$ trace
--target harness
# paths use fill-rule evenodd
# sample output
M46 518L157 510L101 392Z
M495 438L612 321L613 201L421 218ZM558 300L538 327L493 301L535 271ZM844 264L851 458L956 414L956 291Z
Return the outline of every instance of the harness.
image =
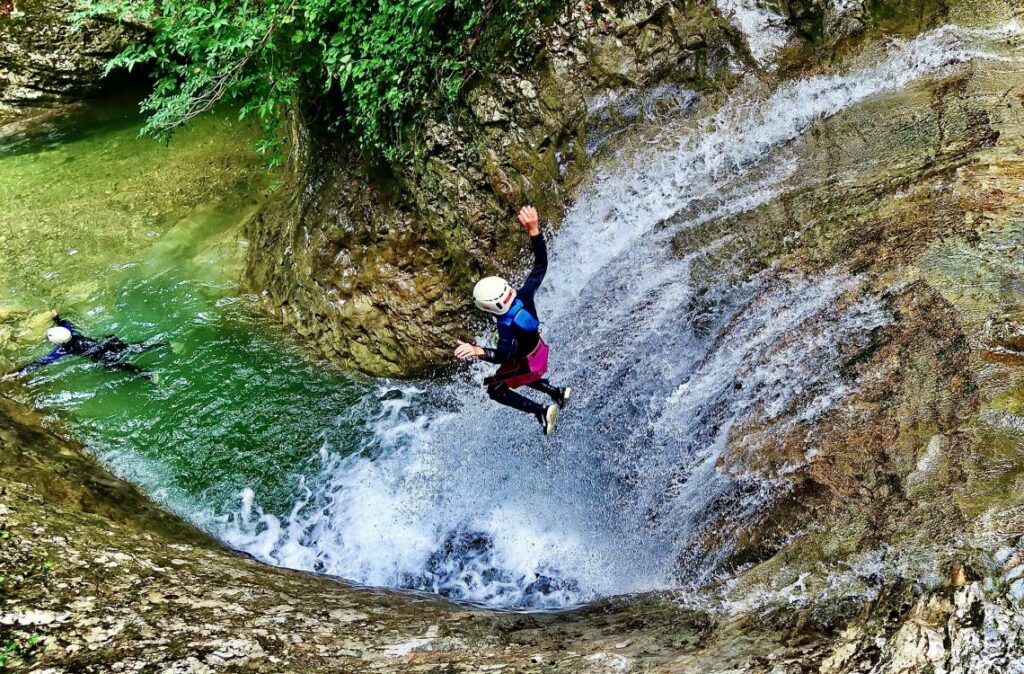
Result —
M507 326L514 326L526 332L536 332L539 328L540 324L539 320L526 310L521 300L516 299L513 303L508 312L496 318L499 325Z
M536 347L523 359L506 363L492 376L485 380L488 384L501 383L513 388L531 384L541 379L548 370L548 362L549 348L539 336ZM538 331L540 324L539 320L524 308L522 300L516 299L507 313L497 318L498 325L509 327L513 326L525 332L534 333Z

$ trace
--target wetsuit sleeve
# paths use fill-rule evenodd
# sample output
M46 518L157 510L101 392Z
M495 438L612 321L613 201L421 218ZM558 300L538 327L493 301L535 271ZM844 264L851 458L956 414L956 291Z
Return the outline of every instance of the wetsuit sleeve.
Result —
M525 302L532 302L535 294L539 288L546 274L548 266L548 261L545 241L543 231L536 236L530 237L531 246L534 256L534 265L528 277L518 292L519 298Z
M503 364L509 361L517 351L518 345L513 331L510 326L498 326L498 340L496 348L484 348L484 354L480 359L497 364Z
M21 368L14 373L17 374L26 374L57 361L58 360L68 354L63 348L57 348L49 354Z

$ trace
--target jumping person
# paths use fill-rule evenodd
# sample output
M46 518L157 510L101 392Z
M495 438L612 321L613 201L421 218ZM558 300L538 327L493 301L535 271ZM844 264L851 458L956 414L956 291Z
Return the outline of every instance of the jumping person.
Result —
M490 398L498 403L535 416L546 436L554 431L559 409L570 400L571 388L555 388L544 377L548 368L548 348L539 335L540 324L534 300L535 295L547 271L547 254L544 238L540 230L537 209L527 205L518 213L518 219L529 235L534 257L533 270L517 293L503 278L491 277L480 280L474 288L474 302L479 309L496 317L498 342L495 348L485 348L459 341L454 353L457 358L465 360L476 358L500 365L495 374L485 380ZM521 395L513 390L525 385L548 395L554 403L545 406Z
M66 356L81 356L101 364L107 369L123 371L155 381L157 376L123 360L128 356L140 353L163 344L145 345L128 343L112 334L101 339L95 339L82 335L72 323L60 317L56 311L52 311L53 326L45 330L45 339L56 347L52 352L21 368L2 377L4 381L15 379L54 362Z

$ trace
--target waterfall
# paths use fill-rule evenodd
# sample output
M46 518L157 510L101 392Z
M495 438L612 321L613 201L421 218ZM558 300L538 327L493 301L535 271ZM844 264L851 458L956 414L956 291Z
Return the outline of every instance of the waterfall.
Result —
M768 64L780 49L786 45L793 36L785 18L765 7L754 0L718 0L717 4L720 10L745 37L752 56L761 64Z
M358 409L367 419L367 441L361 453L341 457L324 444L320 477L306 484L286 518L261 511L258 494L244 493L236 510L205 523L225 542L270 563L337 575L370 585L418 589L493 607L562 607L609 595L678 587L712 578L730 548L727 534L716 549L699 545L717 521L741 522L761 511L785 486L770 475L724 470L719 465L735 427L752 420L767 433L781 433L796 424L813 422L850 392L838 371L838 345L864 343L871 331L892 319L862 289L862 281L840 270L816 277L765 271L748 278L725 278L709 289L692 282L695 265L729 237L685 256L673 252L670 239L682 230L763 204L785 189L796 165L786 146L818 122L873 96L990 54L973 45L982 34L948 26L893 46L884 61L850 73L810 78L782 86L768 97L736 97L704 121L667 126L657 141L613 156L571 208L552 242L551 274L537 301L553 353L551 377L556 384L572 384L578 392L553 438L542 439L532 420L490 403L480 386L486 367L453 382L414 386L384 382Z

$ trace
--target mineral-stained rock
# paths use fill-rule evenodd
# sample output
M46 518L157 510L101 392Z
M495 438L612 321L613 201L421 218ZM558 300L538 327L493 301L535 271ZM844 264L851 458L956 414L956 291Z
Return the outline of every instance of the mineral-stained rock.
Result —
M207 536L159 510L133 488L102 470L75 446L42 429L37 415L0 397L0 635L12 671L59 674L140 671L175 674L223 672L417 672L421 671L596 672L652 672L762 674L785 672L929 674L936 672L1018 672L1024 647L1021 599L1007 589L1013 572L1005 564L1023 551L1016 543L971 563L988 576L959 588L946 585L923 591L896 577L886 577L869 597L846 590L840 577L826 579L820 596L773 598L777 588L753 574L736 588L763 598L713 612L684 608L695 596L658 595L612 600L569 613L524 615L485 612L426 598L351 587L337 580L269 567L225 550ZM704 593L697 603L715 604L714 594ZM1011 516L1001 523L1018 527Z
M735 33L710 1L646 0L642 2L567 3L563 13L543 31L542 51L526 68L507 63L470 84L463 104L450 111L423 111L408 146L416 151L407 161L387 167L388 178L363 167L353 153L328 139L316 140L296 117L296 137L311 139L300 144L297 178L250 223L247 279L278 315L323 354L347 366L375 374L409 375L446 363L455 336L466 336L467 300L473 282L484 273L510 274L520 269L525 242L512 215L526 201L537 205L546 224L555 223L610 126L599 118L606 109L587 106L601 92L617 98L622 89L644 104L630 117L618 116L610 125L634 121L666 104L690 105L698 92L714 90L714 83L728 77ZM674 82L676 89L657 86Z
M0 119L36 108L43 108L83 99L95 94L102 88L104 69L108 61L130 42L143 38L144 28L92 19L77 27L73 15L77 8L76 0L15 0L12 12L6 16L0 11Z
M986 325L986 341L984 353L985 357L992 361L1018 365L1024 365L1024 318L1018 309L1016 315L1004 313L990 318Z

